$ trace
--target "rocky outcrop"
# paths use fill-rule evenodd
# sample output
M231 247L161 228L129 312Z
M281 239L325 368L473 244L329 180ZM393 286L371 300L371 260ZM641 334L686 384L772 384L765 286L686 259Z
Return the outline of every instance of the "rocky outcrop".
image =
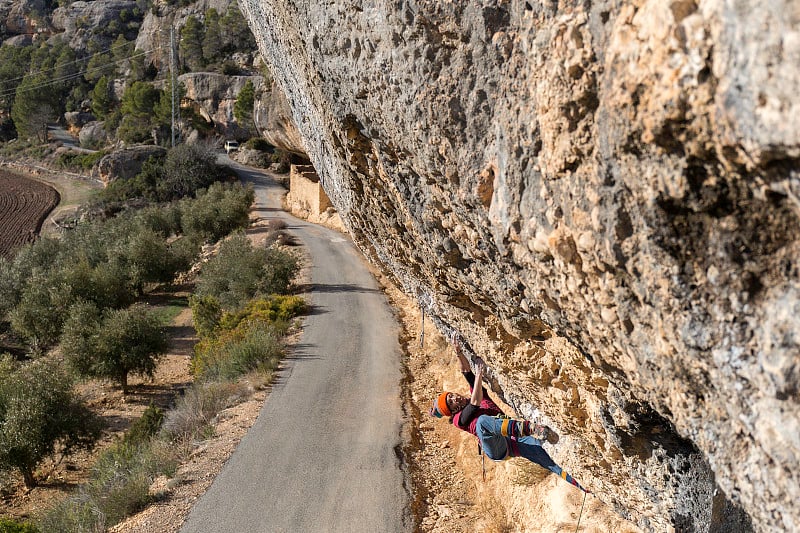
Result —
M563 435L553 455L621 513L649 531L800 530L800 393L800 282L798 278L800 223L800 124L791 120L800 106L800 23L794 3L702 1L441 3L352 2L347 5L274 0L242 0L241 4L279 86L285 93L304 145L342 219L364 252L396 277L447 334L459 335L489 365L495 389L522 415L544 419Z
M207 121L211 123L222 133L231 138L248 136L247 126L239 125L234 115L234 106L239 93L248 81L252 82L256 92L262 91L263 77L259 76L229 76L213 73L189 73L179 76L178 80L186 88L185 100L189 100L195 106L195 110Z
M23 47L30 46L33 42L32 35L28 34L23 35L18 35L14 37L9 38L2 41L2 45L6 46Z
M284 94L273 82L269 87L262 91L260 97L255 102L253 117L260 136L264 138L271 144L286 151L305 156L305 150L302 137L294 123L291 110Z
M55 9L52 14L52 25L55 29L63 34L61 38L68 39L71 49L85 51L91 37L97 33L96 29L105 27L112 22L117 22L122 12L127 11L132 12L136 6L136 2L132 0L99 0L87 1L80 0Z
M45 12L46 6L46 2L43 0L4 0L0 2L0 32L3 34L28 34L30 35L48 31L48 25L36 14Z
M80 129L79 136L79 140L81 147L88 148L97 148L105 145L108 140L108 136L105 127L105 121L93 121L86 124Z
M131 179L137 175L141 170L144 163L152 157L157 157L166 155L166 149L158 146L136 146L112 152L102 157L97 164L97 168L100 179L106 184L111 181L117 179Z
M78 131L85 125L95 120L95 116L90 113L81 111L73 111L64 113L64 120L68 129L72 131Z

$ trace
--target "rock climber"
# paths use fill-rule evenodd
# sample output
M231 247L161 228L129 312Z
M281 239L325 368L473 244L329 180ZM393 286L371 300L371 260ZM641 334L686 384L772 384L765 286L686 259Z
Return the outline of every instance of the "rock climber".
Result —
M496 405L482 385L482 379L485 365L479 358L476 364L476 374L472 372L468 361L462 350L460 342L454 340L453 345L457 354L463 376L469 384L471 393L470 397L447 391L441 393L434 401L429 413L436 418L448 417L455 427L477 436L482 451L490 460L501 461L511 457L523 457L549 470L583 491L589 493L569 474L556 464L542 446L544 440L553 443L557 442L558 437L549 427L526 420L510 418Z

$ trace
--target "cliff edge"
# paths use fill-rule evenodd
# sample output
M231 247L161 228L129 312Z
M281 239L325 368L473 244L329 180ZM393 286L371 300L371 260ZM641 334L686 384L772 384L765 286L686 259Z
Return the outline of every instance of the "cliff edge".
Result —
M800 530L800 415L800 283L798 276L800 198L800 123L791 119L800 112L800 9L796 2L669 1L531 2L316 2L269 0L241 0L240 5L287 101L304 146L342 220L367 256L393 275L446 335L459 335L489 365L494 390L521 414L544 420L563 436L552 455L618 512L648 531Z

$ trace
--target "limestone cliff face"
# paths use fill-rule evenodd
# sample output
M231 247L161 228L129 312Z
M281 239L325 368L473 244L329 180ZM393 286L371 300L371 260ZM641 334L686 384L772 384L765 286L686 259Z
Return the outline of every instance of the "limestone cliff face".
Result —
M490 367L495 389L522 414L547 420L562 436L554 457L622 514L649 530L774 530L800 530L800 397L800 283L798 276L800 199L800 121L800 3L785 1L689 0L438 2L240 0L262 53L286 97L307 151L342 218L365 253L395 275L445 332L459 334Z
M306 154L301 134L295 125L291 109L288 104L285 94L273 82L261 92L255 103L253 117L257 129L261 137L265 138L269 143L286 151L304 155Z
M257 94L263 92L264 80L262 76L230 76L207 72L181 74L177 80L186 88L185 101L189 102L203 118L215 125L216 128L232 138L246 135L245 131L248 125L239 125L234 116L234 109L237 96L247 82L252 83Z

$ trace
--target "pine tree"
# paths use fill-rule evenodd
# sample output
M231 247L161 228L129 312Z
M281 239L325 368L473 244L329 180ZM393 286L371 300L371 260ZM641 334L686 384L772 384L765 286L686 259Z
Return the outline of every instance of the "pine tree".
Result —
M255 95L254 86L251 80L248 80L240 91L234 104L234 116L241 125L248 128L252 126L255 130L255 125L253 121L253 114L255 99Z
M50 79L43 74L32 76L26 76L17 88L11 115L19 135L25 138L36 138L42 142L46 141L47 134L46 129L48 123L56 120L58 113L60 95L49 86Z
M195 16L189 16L180 32L180 44L179 48L181 56L186 67L191 71L202 71L206 64L203 52L203 42L205 33L203 25Z
M220 16L214 8L211 8L206 11L205 18L205 35L203 41L203 55L206 60L207 64L217 64L222 62L223 58L223 34L220 22Z
M99 118L101 119L105 118L112 109L113 101L108 80L105 76L100 77L91 93L91 105L93 113Z
M14 92L23 76L26 74L31 55L31 47L26 47L8 46L4 45L0 47L0 105L5 110L10 110L14 100Z

